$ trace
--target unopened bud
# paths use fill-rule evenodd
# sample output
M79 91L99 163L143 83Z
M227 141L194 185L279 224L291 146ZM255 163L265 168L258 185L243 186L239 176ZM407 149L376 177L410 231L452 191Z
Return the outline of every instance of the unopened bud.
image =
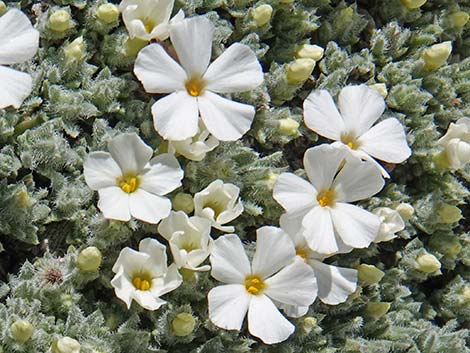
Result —
M190 314L188 313L178 313L172 322L172 329L175 336L182 337L190 335L193 331L196 325L196 321L194 317Z
M279 127L279 132L284 135L291 136L297 135L298 133L298 129L300 125L297 121L291 118L283 118L285 119L281 119L278 121Z
M113 4L109 3L106 3L99 6L96 11L96 16L102 21L108 24L110 24L116 21L119 17L120 12L117 6Z
M299 49L295 55L299 58L309 58L315 61L318 61L322 59L324 54L324 49L321 47L317 45L305 44L303 44Z
M386 98L388 94L387 88L386 84L382 83L377 83L379 84L375 84L368 86L371 88L375 90L380 93L383 98Z
M428 0L401 0L403 5L407 7L410 10L419 8L424 5L427 1Z
M303 328L306 333L310 333L311 331L317 327L318 323L317 319L314 317L305 317L303 320Z
M437 212L439 216L441 223L449 224L458 222L462 217L462 213L460 209L458 207L448 204L441 204L439 207Z
M307 58L301 58L297 59L288 65L287 70L287 80L289 84L293 85L302 83L309 78L312 73L315 66L315 61L311 59Z
M400 214L400 215L405 221L410 219L413 215L415 211L412 205L408 203L400 203L396 208L396 212L397 210Z
M0 1L0 16L4 14L5 12L6 14L7 8L6 4L2 1Z
M64 32L71 28L71 17L69 13L67 11L63 10L58 10L53 13L49 18L48 23L48 27L52 30L58 32Z
M33 327L31 323L25 320L16 320L10 327L10 333L12 338L16 341L22 344L29 340L31 337L33 333Z
M176 211L182 211L186 213L186 214L190 214L194 209L194 202L192 196L189 194L180 192L176 194L172 201L173 209Z
M461 11L459 11L448 15L447 20L448 20L452 27L456 27L460 28L465 26L467 23L470 17L470 15L465 12Z
M361 285L368 286L377 283L382 279L385 274L385 273L376 267L372 265L365 264L361 264L356 268L358 271L358 279Z
M55 353L79 353L81 348L81 346L78 341L69 337L64 337L54 342L52 346L52 352Z
M258 27L260 27L266 24L270 21L272 15L273 9L270 5L266 4L264 4L257 7L253 10L252 16Z
M416 259L417 266L417 270L424 273L433 273L441 269L441 264L437 258L434 255L430 254L425 254L420 256Z
M452 51L452 43L450 40L445 42L433 45L425 50L424 50L423 54L423 58L425 63L425 68L428 70L434 70L444 65L449 57Z
M102 260L102 254L98 248L91 246L93 247L88 247L82 250L79 254L77 258L77 267L83 272L96 272L99 268L101 264Z
M82 36L80 36L66 46L64 49L65 56L68 61L74 61L79 60L83 57L85 48L84 42Z
M390 308L390 303L384 302L370 302L372 303L368 303L365 310L365 314L366 316L375 320L378 320L388 312Z

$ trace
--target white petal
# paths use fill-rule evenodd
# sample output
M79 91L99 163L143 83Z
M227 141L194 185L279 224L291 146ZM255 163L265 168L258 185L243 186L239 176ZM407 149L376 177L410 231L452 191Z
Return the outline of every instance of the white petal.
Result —
M374 157L380 160L391 163L400 163L406 160L411 155L411 151L408 146L404 129L400 122L396 118L391 118L383 121L374 126L358 139L359 148Z
M139 243L139 252L147 253L150 257L149 259L151 263L152 269L155 275L163 275L167 270L167 262L166 247L155 239L149 238L143 238Z
M293 318L299 318L303 316L308 312L309 308L309 306L300 306L283 304L279 303L278 308L282 309L286 316Z
M12 106L18 109L23 102L29 95L32 89L32 80L31 76L25 73L11 69L6 67L0 66L0 109L7 108L5 107Z
M255 54L247 45L236 43L232 45L210 65L203 78L207 83L206 89L220 93L230 93L250 90L259 86L263 81L263 72Z
M360 85L356 86L348 86L342 89L338 98L338 105L345 123L346 128L348 133L352 133L356 137L361 135L369 129L379 118L383 113L385 109L385 103L384 99L377 90L372 89L365 85Z
M143 85L146 92L153 93L168 93L180 90L185 90L185 86L184 86L187 76L183 68L168 55L161 45L157 44L151 44L140 51L135 61L134 72Z
M287 339L295 330L295 326L290 323L279 311L271 300L266 295L260 295L258 296L252 296L249 307L248 314L248 331L254 336L260 338L265 344L273 344L281 342Z
M16 9L10 9L9 11L0 17L0 65L5 64L9 64L20 63L30 59L34 56L38 49L39 45L39 32L33 28L31 22L25 14ZM0 74L0 76L3 82L3 74Z
M138 271L145 267L150 258L149 254L137 251L128 247L126 247L120 251L120 253L114 265L113 266L112 271L116 273L120 271L121 267L122 267L126 275L132 274L136 270Z
M196 16L179 22L172 26L170 33L170 38L178 56L179 61L189 76L193 75L203 75L207 68L211 57L212 47L212 39L215 28L209 19L201 16Z
M168 198L156 195L139 188L130 194L129 206L131 215L138 219L148 223L155 224L170 214L171 208L171 202Z
M197 134L199 114L197 101L196 97L192 97L185 91L178 91L160 99L152 106L152 112L155 130L166 140L183 140L191 137Z
M136 133L123 133L113 138L108 144L108 148L114 160L119 166L123 174L133 174L137 175L142 170L152 157L153 151Z
M166 303L167 302L157 297L154 297L150 291L146 291L136 290L133 293L133 299L141 306L145 309L152 311L156 310Z
M118 165L112 158L110 154L105 152L93 152L88 155L83 166L83 171L86 183L93 191L111 186L117 186L117 178L121 177L122 173Z
M324 90L312 91L304 102L304 120L307 127L320 135L333 140L340 140L342 134L345 130L344 122L338 111L332 98L328 91Z
M211 275L216 279L221 282L232 284L239 284L243 283L247 275L251 274L251 269L250 264L242 244L238 236L234 234L230 234L218 238L214 242L214 246L210 258L212 268Z
M293 262L271 277L266 280L267 287L264 294L278 302L291 305L308 306L313 303L317 295L317 281L313 271L310 266L305 263L302 259L296 258L294 262Z
M376 160L367 153L364 151L360 149L354 150L350 149L351 156L353 156L357 158L359 158L365 161L368 161L374 164L377 169L379 170L383 177L384 178L390 178L390 176L387 170Z
M123 301L126 305L128 309L130 308L134 291L135 293L135 288L125 275L122 267L121 266L117 273L111 281L111 284L114 288L116 296Z
M201 118L210 133L215 136L218 140L225 141L235 141L242 137L250 128L255 115L255 108L250 105L244 104L227 99L209 91L205 91L204 94L198 97L198 105L200 112Z
M305 152L303 160L304 164L304 167L309 179L318 191L325 191L329 189L338 170L345 157L345 153L344 149L336 148L327 144L322 144L322 145L310 148Z
M124 221L129 221L131 218L130 214L129 199L129 194L125 193L121 188L116 186L117 187L110 187L98 190L99 196L98 207L102 212L104 217L108 219L112 219Z
M150 290L153 296L158 297L167 293L174 290L180 286L183 281L181 274L178 271L177 265L173 263L169 266L167 271L164 277L155 278L152 282L152 286Z
M252 270L253 274L257 274L264 278L267 278L281 269L293 261L296 255L294 244L288 235L280 228L269 226L265 226L258 229L257 232L256 251L252 263Z
M334 253L338 251L339 247L336 239L330 212L328 207L317 206L311 210L308 214L306 214L302 221L303 230L303 234L310 248L315 251L323 254Z
M161 154L150 160L149 166L140 176L140 180L139 187L151 193L163 196L181 186L181 182L184 173L175 157L169 154Z
M376 238L380 227L380 218L365 210L357 206L338 202L331 210L331 215L335 229L339 236L345 244L355 248L363 248L368 247L371 242Z
M334 180L333 186L336 192L336 201L345 202L352 202L369 198L378 193L383 187L385 183L383 178L380 172L372 162L368 161L362 161L359 159L353 158L355 159L349 159Z
M250 298L244 286L239 284L232 284L215 287L208 294L209 319L218 327L229 330L240 330L247 312L250 300Z
M316 189L307 181L291 173L282 173L278 178L274 186L273 193L274 198L289 214L298 213L303 211L307 212L310 208L314 207L317 203L316 197L317 193Z
M331 305L336 305L342 303L347 300L348 296L356 290L357 284L357 270L346 268L329 265L316 260L310 259L309 263L313 268L317 280L318 288L318 296L323 303Z

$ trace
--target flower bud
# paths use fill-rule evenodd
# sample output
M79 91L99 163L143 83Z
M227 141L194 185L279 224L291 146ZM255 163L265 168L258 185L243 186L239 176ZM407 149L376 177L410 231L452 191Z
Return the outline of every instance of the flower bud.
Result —
M457 11L459 12L455 12L448 15L447 19L451 26L459 28L464 27L467 23L470 17L470 15L465 12L461 11Z
M423 58L425 63L425 68L428 70L434 70L444 65L449 57L452 51L452 43L450 40L445 42L433 45L425 50L424 50L423 54Z
M312 330L316 328L318 323L316 318L314 317L305 317L303 320L303 328L306 333L310 333Z
M400 215L405 221L410 219L413 215L415 211L412 205L408 203L400 203L396 208L396 212L397 210L400 214Z
M63 10L58 10L53 13L49 18L48 23L48 27L52 30L58 32L64 32L71 28L71 17L69 13L67 11Z
M470 303L470 288L469 286L465 286L462 291L462 298L465 303Z
M294 2L296 0L279 0L279 3L289 4Z
M270 5L266 4L264 4L257 7L253 10L252 16L258 27L260 27L266 24L270 21L272 15L273 9Z
M420 256L416 259L417 269L417 270L421 272L430 274L440 270L441 266L440 262L434 255L430 254L425 254Z
M64 337L54 342L52 346L52 352L55 353L79 353L80 351L81 346L78 341L69 337Z
M268 188L269 190L273 190L275 184L279 176L279 174L274 173L270 170L267 175L263 180L265 184Z
M384 272L372 265L365 264L361 264L356 268L358 271L358 279L361 285L366 286L368 286L377 283L382 279L385 274Z
M196 321L195 319L191 314L182 312L176 315L172 322L172 329L175 336L182 337L190 335L193 331L196 325Z
M309 78L312 73L316 63L314 60L307 58L301 58L297 59L288 65L287 70L287 80L289 84L293 85L302 83Z
M448 204L441 204L438 209L437 212L439 216L441 223L450 224L458 222L462 217L462 215L461 211L458 207Z
M278 122L279 126L278 128L280 133L284 135L290 136L294 136L298 134L298 129L300 125L297 121L291 118L283 118L285 119L280 119Z
M10 333L12 338L16 341L22 344L29 340L31 337L33 333L33 327L31 323L25 320L16 320L10 327Z
M2 1L0 1L0 16L4 14L5 12L6 14L7 8L6 4Z
M419 8L424 5L427 1L428 0L401 0L403 5L407 7L410 10Z
M96 16L102 21L108 24L110 24L116 21L119 17L120 12L119 11L118 7L113 4L109 3L106 3L99 6L96 11Z
M434 160L438 166L455 170L462 168L466 163L470 162L470 118L463 117L456 122L450 124L445 135L438 140L438 144L445 149L439 154L435 156Z
M64 52L66 59L70 62L74 61L79 60L84 56L84 51L85 47L82 35L70 43L64 48Z
M372 303L368 303L365 310L365 314L366 316L375 320L378 320L388 312L390 308L390 303L384 302L370 302Z
M77 258L77 267L83 272L96 272L99 268L101 264L102 260L102 254L98 248L91 246L93 247L88 247L82 250L79 254Z
M186 214L190 214L194 209L194 202L192 196L189 194L181 192L180 192L175 195L175 196L172 201L173 209L177 211L182 211L186 213Z
M383 98L386 98L388 94L387 88L386 84L382 83L377 83L379 84L375 84L368 86L371 88L375 90L380 93Z
M318 61L322 59L324 54L324 49L321 47L317 45L305 44L303 44L299 49L295 55L299 58L309 58L315 61Z

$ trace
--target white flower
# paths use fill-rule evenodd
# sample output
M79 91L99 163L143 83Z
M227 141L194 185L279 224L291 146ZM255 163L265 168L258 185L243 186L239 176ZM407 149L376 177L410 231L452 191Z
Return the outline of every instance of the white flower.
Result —
M126 303L128 310L130 307L133 299L146 310L156 310L167 302L159 298L159 297L177 288L182 282L182 278L175 264L167 266L166 247L154 239L147 238L140 241L139 246L139 252L128 247L122 250L112 269L116 274L110 283L114 288L116 296Z
M257 230L257 243L256 250L251 266L240 239L234 234L223 236L215 240L215 245L210 258L212 267L212 276L219 281L227 284L212 289L208 295L210 320L217 326L229 330L240 330L245 317L248 311L248 329L251 334L261 339L264 343L273 344L286 340L295 330L295 326L285 319L276 307L277 302L283 305L309 306L315 299L317 292L316 283L312 268L299 259L295 260L296 255L294 245L285 232L278 228L272 227L263 227Z
M239 193L240 189L235 185L230 183L223 183L223 181L218 179L214 181L204 189L194 195L195 215L210 220L213 227L225 232L234 232L234 226L222 226L236 218L243 212L244 208L239 198Z
M170 21L170 18L174 4L174 0L124 0L119 4L119 9L122 13L124 23L131 39L137 38L148 41L155 39L162 41L167 39L172 25L184 19L184 14L181 9Z
M364 85L348 86L342 89L338 98L338 104L341 114L339 113L331 96L326 90L313 91L304 102L304 120L308 128L329 139L337 141L333 145L345 145L351 153L359 158L373 161L381 171L384 177L389 177L388 173L375 159L381 160L390 163L401 163L410 156L411 151L407 144L406 137L403 127L397 119L393 118L386 119L373 126L385 110L385 99L375 90Z
M461 118L455 123L451 123L445 135L438 140L438 144L444 148L446 160L446 163L454 170L462 168L466 163L470 162L470 118Z
M27 16L17 9L11 9L0 17L0 110L9 106L19 108L23 102L29 95L32 89L32 80L31 76L25 73L14 70L2 65L10 65L24 62L33 58L37 51L39 46L39 32L33 28Z
M152 107L155 129L164 139L175 141L184 140L197 134L199 115L210 133L222 141L231 141L239 139L250 127L256 111L253 106L235 102L214 93L231 93L250 90L260 85L263 80L263 73L255 54L248 46L238 43L232 45L210 65L212 42L215 26L206 18L199 16L176 23L170 30L170 38L179 59L179 64L158 44L152 44L141 50L136 60L134 72L143 85L146 91L152 93L172 93L158 100Z
M209 255L213 245L213 241L210 236L211 224L207 219L195 216L189 218L184 212L180 211L176 212L172 211L169 217L165 218L160 224L157 231L169 242L171 251L175 262L178 268L184 268L196 271L208 271L211 267L208 265L200 266Z
M199 127L198 133L194 136L180 141L169 141L168 152L173 154L177 153L183 156L188 159L195 161L200 161L204 159L207 153L215 149L219 145L219 141L215 137L210 135L209 131L205 128L201 121Z
M357 248L367 247L377 236L380 225L380 219L372 213L349 203L369 198L374 195L382 189L384 181L380 173L373 163L369 161L362 161L354 156L350 156L345 150L324 144L307 150L304 156L304 168L311 183L291 173L284 173L280 175L274 187L273 196L282 206L286 211L286 216L301 223L303 228L303 234L310 248L315 251L322 254L330 254L338 252L346 246Z
M108 144L109 153L105 152L92 152L86 159L84 165L84 176L89 187L93 190L98 190L99 196L98 206L105 218L114 219L128 222L132 216L148 223L156 223L169 215L171 208L171 201L163 196L180 186L183 173L175 157L168 154L162 154L152 158L153 150L141 140L136 133L126 133L113 138Z
M377 243L391 240L397 237L395 233L400 231L405 228L405 224L399 212L393 209L386 207L379 207L375 209L374 208L373 213L379 217L381 221L379 232L373 243Z

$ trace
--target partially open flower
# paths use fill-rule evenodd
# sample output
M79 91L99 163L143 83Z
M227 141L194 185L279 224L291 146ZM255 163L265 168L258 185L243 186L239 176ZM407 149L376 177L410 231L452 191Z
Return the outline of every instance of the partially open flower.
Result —
M461 118L455 123L451 123L445 135L438 140L438 144L444 148L444 166L448 167L454 170L462 168L466 163L470 162L470 118Z
M180 141L169 141L168 146L168 152L173 154L176 153L181 155L190 160L196 161L200 161L204 159L207 153L215 149L219 145L219 141L213 136L209 132L204 125L200 120L198 133L194 136Z
M399 212L390 208L386 207L380 207L373 210L373 213L379 217L381 221L380 229L378 234L373 243L377 243L391 240L397 237L395 233L400 231L404 229L405 225L403 220Z

